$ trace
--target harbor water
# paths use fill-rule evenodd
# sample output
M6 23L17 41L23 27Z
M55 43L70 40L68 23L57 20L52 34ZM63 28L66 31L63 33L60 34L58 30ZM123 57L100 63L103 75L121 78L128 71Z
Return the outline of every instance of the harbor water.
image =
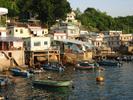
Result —
M37 75L30 77L32 78L27 78L15 77L14 79L15 83L0 89L0 95L5 96L7 100L133 100L133 62L124 62L122 66L120 67L105 67L105 71L101 73L105 79L105 81L100 83L98 83L96 82L97 72L93 71L80 70L76 70L72 67L74 66L68 66L64 72L62 73L53 72L49 71L45 71L44 73L40 74L35 74ZM45 87L47 88L34 87L32 84L32 80L35 79L46 79L48 76L55 80L71 80L73 81L73 85L72 87L64 88L53 88Z

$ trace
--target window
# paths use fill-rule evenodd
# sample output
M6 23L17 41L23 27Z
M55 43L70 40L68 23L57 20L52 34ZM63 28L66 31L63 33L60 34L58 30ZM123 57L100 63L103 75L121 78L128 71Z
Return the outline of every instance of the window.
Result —
M20 29L20 33L22 34L23 33L23 29Z
M46 41L44 41L44 45L47 45L49 43Z
M17 28L15 31L18 32Z
M34 46L40 46L41 44L39 41L38 42L34 42Z
M44 34L44 31L42 31L42 34Z
M0 31L0 35L1 37L1 33Z

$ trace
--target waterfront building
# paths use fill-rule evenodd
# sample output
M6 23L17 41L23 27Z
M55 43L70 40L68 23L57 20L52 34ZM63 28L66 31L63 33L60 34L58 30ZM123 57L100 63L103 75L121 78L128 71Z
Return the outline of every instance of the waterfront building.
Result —
M122 35L122 31L104 31L102 32L104 35L104 42L106 42L107 46L111 48L113 50L118 50L120 46L120 37L119 39L120 35L121 33Z
M28 37L30 38L25 38L24 41L25 50L28 51L42 51L48 49L51 45L51 41L50 37Z
M1 19L4 14L5 16L8 12L8 9L4 8L0 8L0 71L6 70L10 67L16 66L20 66L24 64L25 64L24 58L24 54L23 41L20 37L19 39L16 35L19 33L15 34L16 37L13 36L15 35L11 36L12 35L10 30L10 28L8 32L7 23L7 17L6 15L4 19L5 20Z
M130 45L130 42L133 41L133 35L131 34L120 34L120 41L121 45Z
M55 45L60 46L60 51L63 56L62 60L63 60L64 63L69 62L69 63L73 63L73 65L76 61L89 60L91 61L92 59L92 50L93 46L87 42L85 42L77 40L63 39L59 39L61 40L54 40L54 45L57 44Z
M98 33L100 34L92 35L91 38L92 44L93 44L95 48L99 49L99 48L103 47L104 41L103 42L104 37L102 33Z
M11 37L0 37L0 62L1 60L0 65L1 70L8 69L9 67L16 66L20 66L24 64L25 63L24 59L24 55L23 40L21 38Z

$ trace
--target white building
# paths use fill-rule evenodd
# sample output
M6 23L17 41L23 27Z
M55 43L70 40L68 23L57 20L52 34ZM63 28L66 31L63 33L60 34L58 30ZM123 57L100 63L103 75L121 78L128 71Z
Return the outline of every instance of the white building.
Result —
M105 41L109 48L110 46L112 49L117 48L119 48L120 44L121 46L120 39L121 38L119 38L122 33L122 31L105 31L103 32L104 36L104 43Z
M51 40L50 37L31 37L24 39L25 42L24 43L25 49L28 51L40 51L45 50L49 48L51 44Z
M16 26L12 26L8 28L8 30L9 34L13 37L18 37L25 38L30 37L30 33L29 29L25 26L20 25L22 26L18 25L20 26L14 25Z
M7 37L7 32L6 27L0 27L0 37Z
M47 28L43 28L39 26L29 26L28 24L28 27L30 31L33 36L43 36L43 37L48 34L48 29Z
M66 33L54 33L54 40L63 39L67 39L67 37Z
M123 45L129 45L129 43L133 41L133 34L121 34L120 37L120 43Z
M69 22L75 20L75 17L76 15L73 11L67 14L67 16L66 21Z
M75 39L75 37L79 37L80 33L80 31L79 26L75 25L71 23L61 23L60 27L59 28L60 31L67 34L67 38L70 39Z

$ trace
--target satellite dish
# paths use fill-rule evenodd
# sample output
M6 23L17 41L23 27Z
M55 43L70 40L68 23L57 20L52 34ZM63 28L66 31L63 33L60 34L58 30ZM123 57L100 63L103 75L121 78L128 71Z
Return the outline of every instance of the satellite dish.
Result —
M8 9L6 8L4 8L0 7L0 16L3 15L7 14L8 13Z

